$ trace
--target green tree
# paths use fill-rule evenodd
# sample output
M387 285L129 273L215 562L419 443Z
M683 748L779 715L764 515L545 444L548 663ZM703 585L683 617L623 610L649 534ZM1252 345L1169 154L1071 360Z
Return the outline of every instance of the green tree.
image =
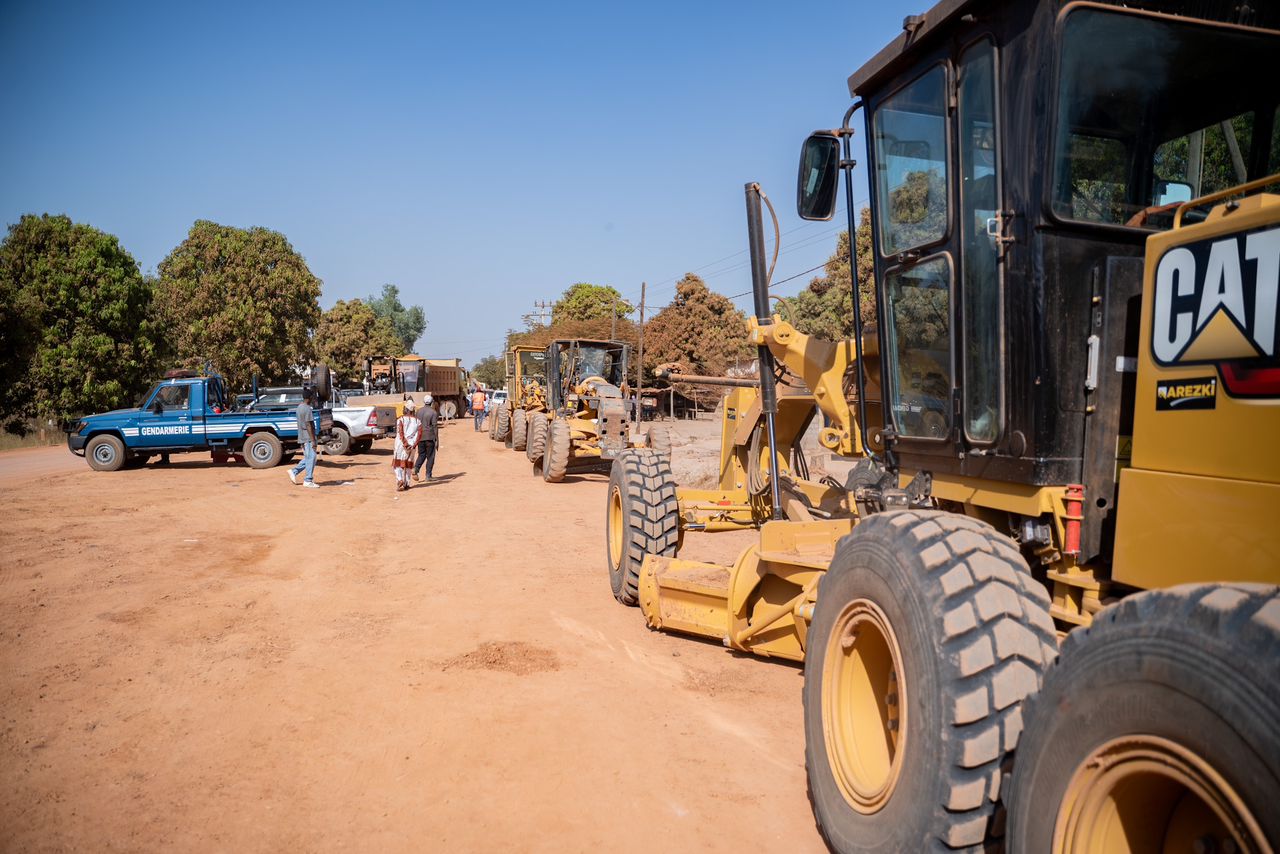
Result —
M186 239L159 264L155 298L157 313L167 331L176 361L195 368L208 361L225 376L232 388L247 388L255 372L270 382L288 380L294 369L312 357L310 332L318 323L321 283L282 234L260 227L241 229L201 220L194 223Z
M378 317L389 319L403 346L401 353L411 353L425 330L426 324L425 314L422 307L418 305L407 307L401 302L399 288L393 284L384 284L381 296L377 297L370 296L365 301Z
M489 388L501 387L505 381L505 365L503 357L491 355L483 358L471 369L471 378Z
M620 293L611 286L579 282L568 288L552 308L552 325L569 321L588 321L602 318L610 319L616 309L618 319L628 317L635 309L628 301L621 299Z
M356 381L363 375L364 359L377 355L402 356L406 351L389 318L377 316L371 307L358 299L348 301L339 301L321 316L313 337L313 349L319 360L329 365L342 380Z
M847 230L838 235L836 250L825 264L823 275L813 279L807 289L787 301L790 312L789 319L800 331L827 340L834 341L850 338L854 330L849 271L849 238ZM865 328L873 328L876 320L875 286L869 208L862 209L856 234L860 309Z
M159 336L150 315L152 294L136 263L115 237L61 215L23 215L0 244L0 418L10 430L21 432L24 419L36 416L65 421L83 414L125 406L153 379L158 365Z
M747 339L746 317L727 297L711 291L700 277L688 272L677 284L675 297L645 325L645 370L651 372L660 364L678 363L689 373L721 375L738 361L751 361L753 350Z

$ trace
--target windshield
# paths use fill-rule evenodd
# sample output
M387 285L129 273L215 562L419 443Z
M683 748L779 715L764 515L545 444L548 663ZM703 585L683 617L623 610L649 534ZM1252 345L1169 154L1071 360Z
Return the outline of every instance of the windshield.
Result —
M612 384L620 385L623 380L623 372L624 368L621 349L596 346L580 346L576 352L576 364L572 369L575 382L594 376L602 377Z
M533 379L545 379L545 366L546 356L544 352L520 352L518 355L522 380L527 382Z
M137 398L134 407L140 409L148 402L157 389L163 383L157 383L151 387L145 392Z
M1064 22L1052 207L1060 218L1103 224L1150 228L1170 225L1171 218L1151 209L1189 200L1280 171L1280 128L1276 110L1280 89L1275 84L1275 60L1280 44L1276 36L1234 28L1185 23L1131 13L1085 8L1071 13Z

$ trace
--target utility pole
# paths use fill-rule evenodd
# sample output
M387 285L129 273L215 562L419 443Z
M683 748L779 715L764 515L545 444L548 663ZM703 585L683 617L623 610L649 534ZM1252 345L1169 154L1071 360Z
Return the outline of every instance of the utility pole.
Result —
M532 324L534 318L537 318L537 324L543 326L548 325L548 318L554 303L543 300L544 301L535 301L533 311L523 317L526 323Z
M611 320L611 329L610 340L616 340L617 334L616 334L618 302L618 298L616 295L613 301Z
M639 407L643 389L643 355L645 312L645 303L646 283L642 282L640 305L638 341L637 368L637 402Z

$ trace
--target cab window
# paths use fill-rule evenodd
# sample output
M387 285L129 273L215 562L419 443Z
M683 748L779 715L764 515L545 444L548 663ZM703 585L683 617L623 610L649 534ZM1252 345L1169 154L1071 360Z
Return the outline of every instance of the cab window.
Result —
M1067 13L1062 25L1056 138L1052 154L1052 211L1058 218L1114 226L1162 228L1171 226L1172 216L1160 208L1266 176L1276 168L1279 90L1275 85L1277 38L1269 33L1214 26L1126 11L1083 6Z
M940 64L886 99L876 111L873 123L875 155L877 207L882 254L890 256L939 241L946 236L949 212L947 158L947 74Z
M889 399L898 433L905 437L945 439L951 430L950 406L952 383L951 322L951 267L947 257L939 255L906 268L899 267L887 272L884 291L888 309L887 318L888 349L892 354Z
M164 412L186 411L189 406L189 385L166 385L159 388L152 403L153 407L158 403Z
M999 164L996 121L995 49L985 40L968 49L960 58L958 84L959 162L960 173L961 289L963 328L963 393L965 433L972 442L989 443L996 441L1002 422L1002 375L1003 307L997 239L1000 228L998 192Z

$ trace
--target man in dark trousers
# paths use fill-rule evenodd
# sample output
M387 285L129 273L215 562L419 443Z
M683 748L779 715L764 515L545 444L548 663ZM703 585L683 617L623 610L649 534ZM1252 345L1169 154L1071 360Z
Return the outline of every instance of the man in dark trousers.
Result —
M438 415L433 405L433 397L427 393L419 413L419 417L422 425L419 437L416 462L414 469L414 479L421 482L421 470L425 462L426 472L426 479L430 481L434 480L433 470L438 442Z

